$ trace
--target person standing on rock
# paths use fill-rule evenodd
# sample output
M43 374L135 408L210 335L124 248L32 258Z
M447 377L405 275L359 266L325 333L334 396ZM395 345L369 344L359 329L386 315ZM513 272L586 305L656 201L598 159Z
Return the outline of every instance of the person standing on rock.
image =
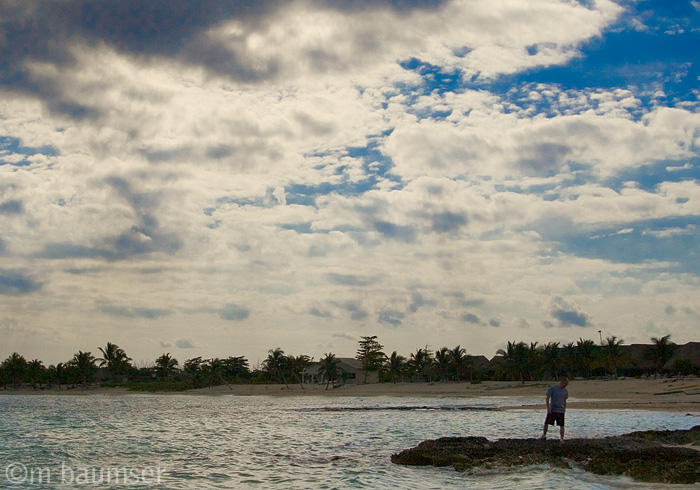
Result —
M548 425L554 425L556 423L560 428L560 440L563 442L565 430L565 417L566 403L568 396L568 392L566 388L569 382L567 378L563 377L558 384L550 387L546 394L546 403L547 413L543 428L543 432L541 439L546 439Z

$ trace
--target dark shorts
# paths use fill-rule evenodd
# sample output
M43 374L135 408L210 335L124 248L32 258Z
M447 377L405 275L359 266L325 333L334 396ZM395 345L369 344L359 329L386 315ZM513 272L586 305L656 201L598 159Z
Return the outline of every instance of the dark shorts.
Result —
M545 424L551 425L555 424L562 427L565 425L565 413L555 413L549 412L546 417Z

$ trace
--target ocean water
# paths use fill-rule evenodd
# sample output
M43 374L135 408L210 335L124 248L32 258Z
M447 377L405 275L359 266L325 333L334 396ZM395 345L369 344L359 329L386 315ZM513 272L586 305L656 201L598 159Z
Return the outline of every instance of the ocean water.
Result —
M397 488L554 489L660 488L659 484L644 485L622 477L601 477L577 470L562 470L540 466L468 475L446 468L396 466L390 462L390 455L432 437L476 435L494 439L506 437L535 437L540 434L543 415L539 410L515 409L504 411L489 411L479 409L541 401L495 397L485 398L303 397L152 395L100 396L0 395L0 488L151 488L184 489L223 488ZM567 437L605 436L646 429L686 429L700 423L698 414L613 410L570 410L567 414Z

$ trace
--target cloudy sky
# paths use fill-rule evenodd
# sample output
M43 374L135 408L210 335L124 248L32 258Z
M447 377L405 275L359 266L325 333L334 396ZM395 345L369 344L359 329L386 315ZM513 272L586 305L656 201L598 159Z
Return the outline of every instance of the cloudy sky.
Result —
M677 343L700 339L700 135L699 88L700 2L681 0L288 0L221 2L217 0L0 0L0 358L16 351L54 363L112 340L140 363L168 351L178 358L247 355L255 365L274 346L291 353L354 355L359 335L378 335L389 351L462 344L469 353L491 356L508 340L561 341L616 335L631 344L669 333Z

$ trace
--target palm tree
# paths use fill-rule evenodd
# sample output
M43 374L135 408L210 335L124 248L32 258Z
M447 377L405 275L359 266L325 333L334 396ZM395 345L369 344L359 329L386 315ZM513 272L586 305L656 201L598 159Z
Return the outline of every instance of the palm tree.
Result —
M388 369L393 383L396 383L396 380L401 378L403 374L406 360L404 356L399 355L396 351L393 351L388 360Z
M69 363L73 369L78 382L84 384L93 381L96 370L95 359L90 352L84 352L79 350L74 356Z
M208 376L208 383L209 389L216 384L226 383L223 377L224 369L224 365L221 359L217 358L213 358L205 361L203 365Z
M225 375L228 379L235 382L249 374L248 360L243 356L230 356L222 361L223 365L224 365Z
M177 369L178 363L177 359L173 358L169 353L165 353L156 359L155 364L156 368L156 372L159 378L164 379L169 378Z
M68 384L68 366L64 363L57 363L55 367L55 379L58 385L59 392L61 389L61 384Z
M544 347L542 353L542 358L545 369L547 369L551 375L553 379L558 379L559 371L560 357L559 342L548 342Z
M186 360L183 364L182 370L185 374L193 379L196 383L202 375L202 366L204 362L201 356L200 356Z
M531 342L529 349L526 354L525 371L529 380L536 378L541 370L542 364L542 349L538 347L538 342Z
M591 369L595 358L596 346L593 340L583 340L581 337L577 343L577 356L583 370L587 379L591 374Z
M442 347L440 350L436 351L435 356L437 367L440 377L441 381L447 381L449 377L449 372L451 367L450 350L446 347Z
M576 346L573 342L569 342L562 347L562 359L564 368L569 377L573 377L576 375L577 361L577 351Z
M470 375L470 381L471 379L473 370L471 364L471 358L466 355L466 350L459 345L458 345L449 351L449 356L453 371L455 374L455 379L459 382L463 377L468 366Z
M432 354L426 345L426 347L417 349L416 352L411 354L408 363L415 374L424 378L424 380L429 373L429 369L433 362Z
M623 355L620 346L623 344L623 340L613 335L612 337L606 337L606 342L603 346L604 358L606 366L606 371L612 374L617 379L617 369L622 359Z
M46 369L45 377L47 384L48 389L52 388L53 384L57 379L57 373L56 366L54 365L49 365ZM60 390L60 386L59 384L59 388Z
M267 358L263 363L263 368L273 380L279 381L281 380L288 389L288 384L284 373L287 371L289 366L288 359L283 350L278 347L275 350L269 349Z
M105 348L100 347L99 349L102 353L102 357L98 359L100 367L106 367L113 376L124 373L128 367L131 360L126 354L124 350L119 347L115 344L108 342Z
M339 375L338 366L339 360L336 359L334 354L330 353L326 353L324 357L320 361L319 370L319 374L326 379L327 383L325 389L327 390L331 381L335 381Z
M312 358L307 355L300 355L298 356L289 356L288 359L289 371L292 376L297 379L301 388L304 389L303 384L303 374L306 369L310 366L312 362Z
M24 378L27 366L27 362L23 356L16 352L13 352L8 358L4 360L0 366L7 377L15 389L17 388Z
M31 384L33 389L36 389L37 385L41 386L42 381L45 377L46 373L46 369L41 360L35 359L27 363L26 373L27 381Z
M653 337L650 339L653 345L648 348L647 353L647 358L651 360L655 365L657 372L662 372L664 366L672 356L675 349L675 344L670 341L671 334L669 334L659 338Z
M510 374L512 379L520 379L521 383L524 383L525 379L524 375L527 369L528 346L523 342L512 342L508 341L507 343L506 350L499 349L496 354L503 356L505 364L506 371Z

